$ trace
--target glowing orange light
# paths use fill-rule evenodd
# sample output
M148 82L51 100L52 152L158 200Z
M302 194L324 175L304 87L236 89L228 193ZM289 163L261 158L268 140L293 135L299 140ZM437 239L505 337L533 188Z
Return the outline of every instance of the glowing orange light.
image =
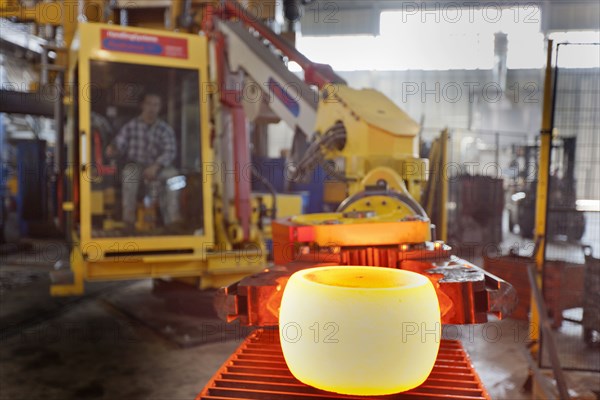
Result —
M283 276L284 277L277 278L276 281L277 282L276 291L268 298L264 304L266 308L275 318L279 318L280 305L283 294L285 292L285 288L287 284L289 277Z
M410 271L376 267L331 266L302 270L292 275L284 289L279 316L279 331L283 354L292 374L302 382L321 389L343 394L362 395L383 395L410 390L424 382L432 370L438 351L441 331L440 310L434 286L427 277Z
M444 275L440 274L429 274L428 277L432 282L436 291L440 308L440 313L442 318L449 314L455 313L454 304L452 300L449 296L444 293L440 286L439 280L444 278Z

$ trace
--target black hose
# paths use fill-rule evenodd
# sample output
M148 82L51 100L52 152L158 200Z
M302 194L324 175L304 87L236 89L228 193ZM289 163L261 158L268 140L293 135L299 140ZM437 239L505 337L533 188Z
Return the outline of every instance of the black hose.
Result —
M266 186L270 193L272 197L271 219L277 219L277 195L275 187L262 175L253 167L252 169L251 167L252 175L255 177L264 185Z
M318 136L309 146L303 157L298 163L295 173L291 180L297 180L303 176L306 172L310 172L318 165L323 165L324 159L325 158L324 151L330 151L335 149L340 150L345 146L346 138L346 129L340 121L334 125L323 135ZM347 179L338 174L331 175L341 181L347 181Z

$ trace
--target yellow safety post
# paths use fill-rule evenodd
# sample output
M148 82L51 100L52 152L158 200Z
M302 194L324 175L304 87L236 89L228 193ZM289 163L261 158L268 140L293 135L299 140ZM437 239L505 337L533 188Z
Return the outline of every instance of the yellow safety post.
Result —
M449 137L448 130L446 127L441 134L441 167L440 171L441 185L441 199L439 208L440 214L439 218L440 228L440 239L446 242L447 240L447 210L448 194L449 176L447 176L448 171L446 168L448 159L447 154L447 149Z
M431 167L432 174L426 182L424 193L426 194L424 207L426 212L429 216L436 224L439 239L447 242L447 212L448 190L449 180L448 171L446 167L448 162L447 151L449 136L448 130L444 128L439 137L432 144L429 157L429 163ZM435 200L439 196L439 202Z
M541 141L539 155L539 163L536 202L536 217L535 231L536 249L535 258L537 269L537 274L536 279L538 288L542 288L542 274L545 260L546 232L546 221L548 202L548 191L552 136L553 93L552 70L552 63L553 41L549 39L548 44L546 69L544 87L544 95L542 115L542 128L540 133ZM536 356L539 349L539 338L540 318L538 311L536 300L532 292L531 302L530 333L532 354Z

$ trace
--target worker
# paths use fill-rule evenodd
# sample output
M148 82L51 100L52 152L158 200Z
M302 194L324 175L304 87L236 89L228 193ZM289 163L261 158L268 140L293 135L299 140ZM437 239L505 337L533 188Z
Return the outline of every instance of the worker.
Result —
M141 113L123 126L106 150L106 156L111 157L123 157L126 163L122 172L122 217L125 233L134 233L136 216L138 194L142 181L147 194L144 202L153 204L158 199L163 222L169 230L178 230L181 226L181 219L179 211L179 198L177 190L170 190L168 185L169 179L176 177L179 173L173 165L176 155L176 141L174 132L171 126L159 117L162 104L162 97L156 92L146 92L141 99Z

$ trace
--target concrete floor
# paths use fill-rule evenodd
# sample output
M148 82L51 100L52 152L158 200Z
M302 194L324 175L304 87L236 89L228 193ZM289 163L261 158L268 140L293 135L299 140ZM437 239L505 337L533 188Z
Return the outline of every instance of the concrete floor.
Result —
M54 244L41 242L35 245L32 252L1 256L0 271L0 399L170 399L193 399L225 360L243 340L243 335L212 335L210 344L183 346L181 340L170 340L168 335L182 326L198 334L197 325L206 328L207 319L178 316L174 318L159 300L149 295L151 282L98 284L89 285L86 296L78 299L56 299L49 296L48 273L52 267L50 251L55 251ZM523 351L527 340L527 324L509 319L476 326L446 327L445 334L449 339L461 339L485 385L493 399L531 399L531 395L521 390L529 374ZM569 373L570 386L580 398L597 399L592 391L600 392L600 374ZM141 323L134 315L149 315L149 309L154 315L154 324ZM120 300L136 304L134 313L118 306ZM600 368L600 350L587 349L587 355L592 355ZM211 328L219 327L218 321Z

